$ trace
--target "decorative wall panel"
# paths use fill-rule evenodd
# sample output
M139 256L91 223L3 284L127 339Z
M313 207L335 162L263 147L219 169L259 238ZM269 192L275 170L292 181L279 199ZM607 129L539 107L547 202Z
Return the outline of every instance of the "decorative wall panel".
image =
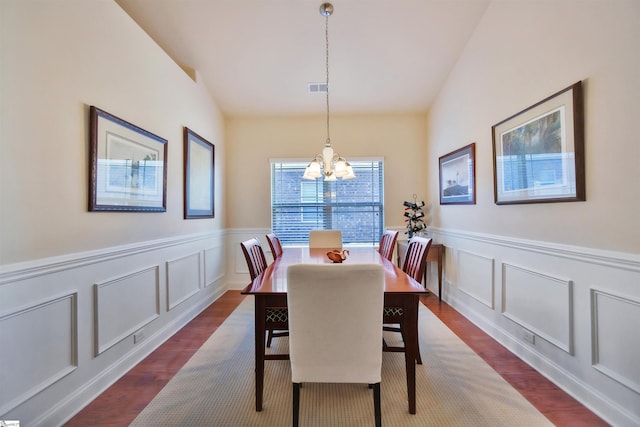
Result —
M95 285L95 324L96 356L117 343L123 340L159 316L159 266L154 266L149 268Z
M0 315L0 366L2 370L2 376L0 388L0 415L28 399L75 370L77 365L77 294L73 293L33 305L8 314Z
M182 302L198 292L201 286L201 253L198 252L176 259L167 262L167 309L171 310Z
M591 293L592 312L593 358L593 367L639 394L640 394L640 334L638 330L640 323L640 301L635 300L592 288Z
M204 254L205 276L205 287L210 285L224 276L224 248L220 246L205 249Z
M458 269L457 267L458 279L457 281L459 290L469 295L490 308L494 309L494 259L462 250L458 250Z
M505 316L565 351L572 354L572 281L555 277L536 271L504 263L502 267L503 285L503 292L502 311Z

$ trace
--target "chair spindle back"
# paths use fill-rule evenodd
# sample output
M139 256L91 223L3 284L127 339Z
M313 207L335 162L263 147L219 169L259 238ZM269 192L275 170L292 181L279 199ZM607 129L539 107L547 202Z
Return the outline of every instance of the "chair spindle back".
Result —
M423 278L426 264L426 258L433 239L415 236L410 239L403 264L402 270L415 280L421 283Z
M263 249L260 243L256 238L253 238L240 243L245 257L252 281L267 268L267 264Z

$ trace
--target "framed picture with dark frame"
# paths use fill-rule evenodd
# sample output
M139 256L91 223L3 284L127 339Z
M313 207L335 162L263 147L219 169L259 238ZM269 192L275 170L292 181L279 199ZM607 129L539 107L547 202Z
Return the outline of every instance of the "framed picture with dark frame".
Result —
M89 152L90 156L89 179L89 211L156 212L166 212L167 153L167 140L130 123L94 106L90 106L90 121Z
M210 218L214 218L214 170L215 158L214 154L215 146L185 126L184 128L184 218L189 219Z
M494 193L495 203L499 205L510 204L585 201L584 131L582 82L578 82L492 126L494 177Z
M466 146L444 155L439 158L439 181L440 205L455 204L476 204L475 175L475 142Z

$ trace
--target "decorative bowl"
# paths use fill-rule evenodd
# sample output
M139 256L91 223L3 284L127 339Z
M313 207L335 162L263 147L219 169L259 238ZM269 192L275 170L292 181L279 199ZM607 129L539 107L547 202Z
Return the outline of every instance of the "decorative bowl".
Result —
M347 257L349 253L348 249L341 250L335 249L328 252L327 253L327 257L334 263L342 263Z

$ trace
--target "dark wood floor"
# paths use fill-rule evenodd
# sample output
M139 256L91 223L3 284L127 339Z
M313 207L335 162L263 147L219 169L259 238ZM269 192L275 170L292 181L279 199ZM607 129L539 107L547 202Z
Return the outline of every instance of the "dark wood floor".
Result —
M201 346L245 297L237 291L229 291L103 393L68 422L66 426L128 426L143 409ZM503 347L444 302L439 302L437 296L429 295L422 298L422 302L454 332L551 421L558 426L607 426L603 421Z

